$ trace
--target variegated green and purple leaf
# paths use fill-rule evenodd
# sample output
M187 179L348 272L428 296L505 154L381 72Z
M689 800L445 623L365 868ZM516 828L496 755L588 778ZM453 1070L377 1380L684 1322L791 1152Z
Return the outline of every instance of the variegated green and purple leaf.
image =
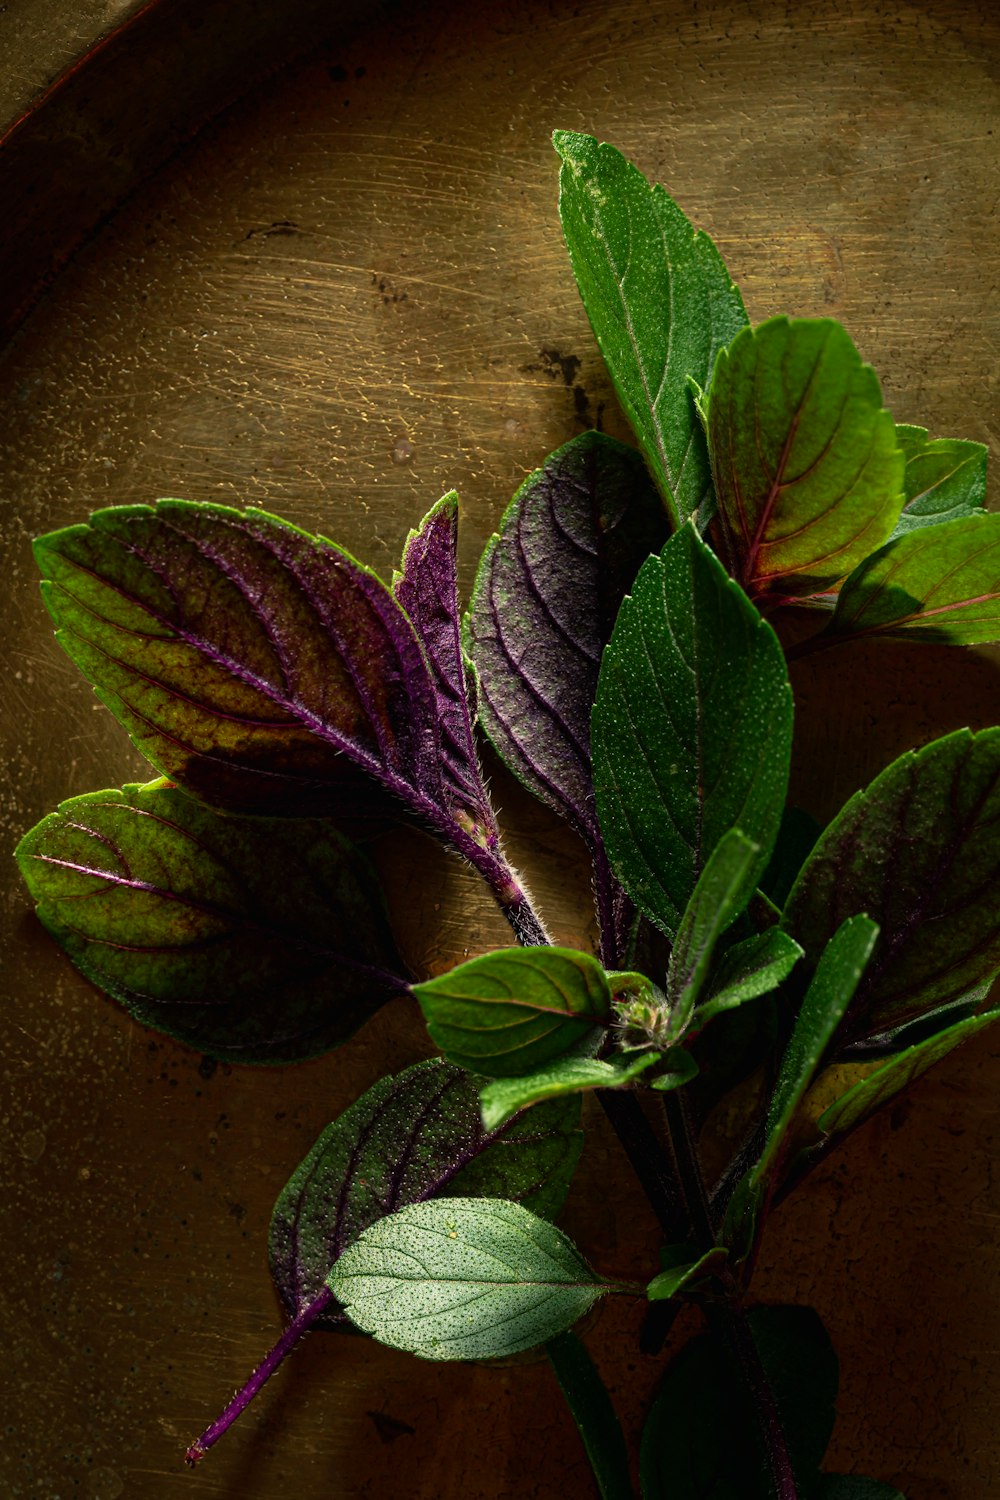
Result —
M964 729L899 758L866 788L855 795L822 834L794 884L781 926L805 949L809 966L815 966L834 933L847 916L866 912L881 928L877 946L840 1030L842 1044L883 1032L963 996L1000 970L1000 728L974 734Z
M153 784L91 794L66 801L22 840L16 856L42 921L84 975L142 1022L220 1059L238 1062L287 1062L324 1052L344 1040L391 996L405 992L404 967L392 941L377 880L358 852L324 820L252 818L219 814L170 786Z
M466 814L477 839L493 849L499 840L496 819L485 788L474 743L457 590L457 552L458 500L454 492L443 497L406 540L400 571L393 578L393 592L416 629L425 652L437 700L443 775L454 815L460 819Z
M781 317L742 332L719 354L708 394L708 437L718 507L711 534L722 562L753 598L768 594L792 597L820 593L843 578L891 536L903 506L904 459L890 414L883 409L878 380L840 324L830 319L792 320Z
M807 642L802 654L851 639L875 636L958 645L981 644L1000 640L1000 516L978 513L907 531L869 557L843 582L832 618L824 631Z
M497 883L489 830L477 827L478 799L456 786L455 757L442 756L440 696L423 646L407 614L384 583L341 548L262 512L165 499L154 507L134 506L97 511L88 523L44 536L35 544L44 590L62 644L152 763L187 790L211 804L252 812L323 812L336 805L345 764L361 769ZM444 718L453 720L450 686Z

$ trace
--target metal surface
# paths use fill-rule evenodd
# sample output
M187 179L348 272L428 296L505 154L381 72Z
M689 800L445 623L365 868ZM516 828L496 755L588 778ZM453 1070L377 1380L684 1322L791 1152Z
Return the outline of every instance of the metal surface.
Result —
M756 320L777 312L838 315L878 370L894 414L940 434L993 439L997 390L996 141L1000 29L991 9L968 3L651 3L403 4L254 89L149 181L64 270L3 357L4 739L0 824L5 847L64 797L142 774L142 766L54 642L35 587L29 537L106 505L170 494L260 504L335 537L387 574L409 528L447 487L463 502L463 579L519 479L586 421L625 436L570 276L556 220L552 127L587 128L623 147L715 236ZM428 1050L411 1015L394 1005L344 1051L295 1070L229 1070L140 1030L89 989L46 942L8 870L3 1055L4 1344L0 1492L11 1497L181 1497L427 1500L588 1494L586 1468L546 1367L434 1367L359 1341L312 1337L198 1473L183 1472L179 1455L277 1335L280 1320L266 1271L265 1236L273 1195L325 1123L377 1077ZM897 1481L910 1500L975 1500L1000 1491L997 1128L1000 1044L987 1033L865 1130L778 1214L760 1273L761 1296L814 1302L827 1320L842 1359L843 1389L831 1463ZM798 668L797 797L825 815L898 750L960 725L1000 721L1000 677L989 653L888 646L834 654ZM410 834L376 841L413 964L426 970L506 937L501 923L463 870ZM597 1119L591 1166L611 1181L577 1188L565 1222L603 1272L642 1276L656 1252L656 1233ZM517 859L560 939L587 942L586 879L573 838L496 776ZM657 1369L633 1351L639 1308L604 1310L590 1338L634 1438ZM152 75L122 68L100 106L122 153ZM218 6L209 40L192 50L192 97L232 71ZM67 174L50 200L65 249L93 222ZM183 88L155 94L159 153L197 113ZM32 125L58 157L73 146L43 114ZM146 170L156 151L124 170L102 212ZM25 220L10 238L23 262ZM232 40L245 7L229 6Z

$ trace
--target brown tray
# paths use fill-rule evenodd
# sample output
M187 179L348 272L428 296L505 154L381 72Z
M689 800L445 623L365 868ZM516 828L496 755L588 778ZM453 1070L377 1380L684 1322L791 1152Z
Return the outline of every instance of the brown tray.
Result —
M463 581L519 479L583 423L626 435L572 283L555 215L554 126L590 129L632 154L717 240L756 320L777 312L837 315L878 370L893 413L941 434L991 440L996 414L999 22L974 3L903 5L582 3L406 4L326 10L308 3L161 4L107 8L118 30L97 52L79 24L10 90L8 115L30 108L0 156L0 198L8 227L0 310L10 330L61 264L46 296L20 325L0 364L6 653L2 828L6 847L64 797L143 776L143 767L55 643L37 595L28 539L104 505L169 494L264 506L335 537L387 574L410 527L448 487L463 497ZM272 1342L281 1324L265 1261L273 1196L320 1129L378 1076L427 1052L426 1038L402 1004L387 1009L346 1051L293 1070L214 1069L180 1046L140 1030L81 981L41 934L9 866L5 877L4 1338L0 1491L12 1497L181 1497L466 1500L590 1493L586 1466L546 1367L430 1367L356 1339L312 1337L195 1475L182 1470L181 1453ZM977 1500L999 1491L1000 1195L993 1176L1000 1044L987 1033L857 1135L778 1216L761 1265L760 1296L814 1303L841 1353L843 1386L831 1464L896 1481L910 1500ZM896 752L957 726L1000 721L999 681L991 653L881 646L799 671L798 798L825 815ZM377 841L417 970L506 939L502 925L466 874L411 834ZM576 1189L565 1222L603 1271L643 1276L656 1252L656 1232L599 1120L591 1120L592 1154L613 1185ZM588 944L587 881L573 837L496 775L516 858L561 940ZM656 1384L656 1366L633 1351L640 1309L608 1307L588 1336L633 1437ZM810 780L811 751L822 746L825 782Z

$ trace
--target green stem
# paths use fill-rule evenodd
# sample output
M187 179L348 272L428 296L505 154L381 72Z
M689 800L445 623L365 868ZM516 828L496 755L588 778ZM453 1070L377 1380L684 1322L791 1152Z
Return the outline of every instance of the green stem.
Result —
M585 1346L572 1332L566 1332L548 1341L546 1351L581 1438L602 1500L634 1500L625 1440L608 1392Z

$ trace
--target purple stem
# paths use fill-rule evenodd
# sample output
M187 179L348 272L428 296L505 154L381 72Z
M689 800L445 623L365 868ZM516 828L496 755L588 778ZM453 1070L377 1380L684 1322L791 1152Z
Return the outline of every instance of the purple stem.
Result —
M715 1325L718 1333L730 1347L742 1375L745 1387L764 1440L776 1500L799 1500L799 1493L783 1428L774 1395L742 1306L736 1300L717 1303L706 1308L710 1323Z
M333 1299L333 1294L327 1286L323 1291L296 1316L242 1388L238 1391L222 1413L188 1449L184 1461L192 1468L222 1436L256 1396L270 1377L316 1320L327 1308Z

